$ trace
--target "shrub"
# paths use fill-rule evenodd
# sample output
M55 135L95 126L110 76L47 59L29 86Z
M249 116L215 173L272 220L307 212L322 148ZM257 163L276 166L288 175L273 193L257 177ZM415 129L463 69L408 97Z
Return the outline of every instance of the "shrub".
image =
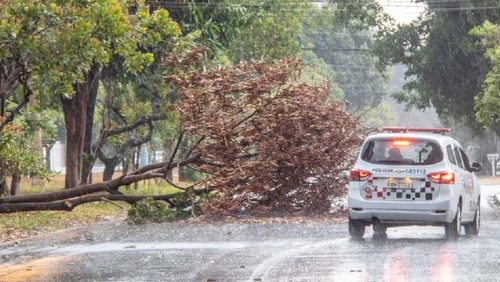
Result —
M176 220L190 217L191 215L190 211L177 208L172 208L164 202L160 201L155 201L151 198L146 198L146 199L139 201L132 205L128 212L128 217L127 222L130 224L141 224L149 222L156 223L170 222Z

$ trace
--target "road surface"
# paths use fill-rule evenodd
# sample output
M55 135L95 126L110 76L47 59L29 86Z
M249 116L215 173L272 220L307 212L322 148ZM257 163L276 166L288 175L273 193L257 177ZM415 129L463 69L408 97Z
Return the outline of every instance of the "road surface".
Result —
M346 225L324 222L245 224L212 224L190 223L152 224L141 226L130 226L118 221L85 228L72 229L15 243L0 244L0 281L69 281L80 280L103 281L500 281L500 212L488 205L486 199L489 194L500 194L500 185L483 185L483 218L480 236L471 238L463 236L456 242L449 242L443 239L444 229L437 227L409 227L388 229L388 240L382 241L372 240L370 231L362 242L356 242L349 239Z

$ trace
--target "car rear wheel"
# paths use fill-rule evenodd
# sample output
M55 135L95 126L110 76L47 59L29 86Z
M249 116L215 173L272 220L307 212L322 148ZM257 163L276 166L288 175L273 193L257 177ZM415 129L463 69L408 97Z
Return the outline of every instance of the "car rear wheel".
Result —
M461 213L461 205L459 204L457 208L457 211L455 217L452 222L446 224L445 229L445 235L446 239L451 240L457 240L460 235L461 231L462 222Z
M352 238L356 240L360 240L364 236L365 230L365 225L362 221L356 220L354 220L349 217L348 225L349 233Z
M387 227L379 221L378 220L374 220L372 224L374 233L373 234L373 239L378 240L383 240L387 239L387 235L386 230L387 232Z
M480 209L479 198L478 201L477 207L475 213L474 219L472 222L465 225L465 231L466 235L471 236L476 236L479 234L480 224L481 214Z

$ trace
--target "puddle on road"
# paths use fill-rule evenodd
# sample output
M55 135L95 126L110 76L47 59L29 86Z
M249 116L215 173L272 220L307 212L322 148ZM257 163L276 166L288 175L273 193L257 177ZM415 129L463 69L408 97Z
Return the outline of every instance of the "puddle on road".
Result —
M59 275L65 270L57 266L70 263L74 258L62 256L60 257L47 257L30 261L22 264L9 264L11 263L0 264L0 281L45 281L50 280Z
M242 241L244 242L151 242L147 243L141 242L112 242L89 245L84 244L67 246L52 250L49 252L57 254L59 253L72 255L76 254L89 253L111 252L130 251L140 251L173 250L212 249L224 250L239 249L257 247L274 247L278 248L285 247L291 247L304 244L304 241L294 241L296 242L284 241L258 242L248 242Z

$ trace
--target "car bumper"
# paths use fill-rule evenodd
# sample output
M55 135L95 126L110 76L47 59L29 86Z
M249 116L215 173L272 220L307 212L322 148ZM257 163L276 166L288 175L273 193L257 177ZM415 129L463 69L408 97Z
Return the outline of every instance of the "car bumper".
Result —
M389 201L380 201L366 200L356 194L356 197L348 197L349 215L352 219L370 222L375 219L385 223L392 223L402 225L408 225L421 224L430 225L435 224L437 225L451 222L455 217L458 200L453 197L442 197L445 195L441 195L437 199L431 202L421 202Z
M376 219L383 223L398 225L426 225L443 224L447 222L451 222L454 218L455 212L448 210L434 210L430 211L405 209L405 210L370 209L354 210L350 207L349 212L350 219L367 221L369 223Z

